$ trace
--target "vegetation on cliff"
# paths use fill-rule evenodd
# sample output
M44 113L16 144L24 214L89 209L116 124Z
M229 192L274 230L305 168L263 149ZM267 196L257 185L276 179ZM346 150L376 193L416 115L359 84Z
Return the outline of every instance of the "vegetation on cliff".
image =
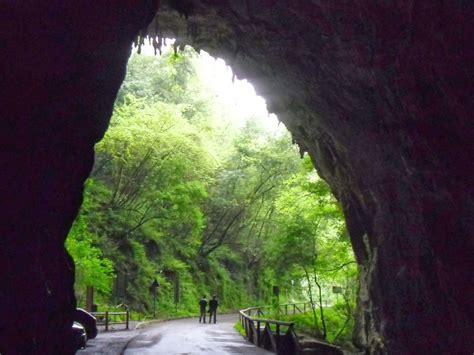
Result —
M67 247L76 262L76 294L79 304L84 305L86 287L95 288L95 301L101 310L121 303L142 316L151 316L153 308L153 297L149 287L155 278L158 282L157 316L196 314L200 295L218 294L222 309L232 310L274 301L273 286L280 287L279 303L311 299L316 306L311 316L314 332L323 337L334 338L342 324L349 330L356 290L356 269L341 210L326 184L315 172L308 156L301 158L288 133L280 129L269 129L261 110L242 110L242 102L229 103L230 92L222 94L206 80L207 73L200 56L190 48L176 55L170 50L159 56L134 55L130 60L127 77L118 95L110 127L102 141L96 145L96 161L84 194L84 204L67 240Z

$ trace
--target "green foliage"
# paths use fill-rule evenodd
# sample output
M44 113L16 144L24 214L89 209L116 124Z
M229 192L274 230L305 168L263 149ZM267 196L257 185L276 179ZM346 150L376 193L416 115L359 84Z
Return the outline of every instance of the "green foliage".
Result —
M245 330L240 322L237 322L234 326L234 327L237 331L239 333L244 337L246 337L246 335Z
M86 221L85 214L89 206L87 193L82 208L82 213L75 222L69 234L66 244L66 248L75 261L75 267L76 295L79 305L83 299L86 287L93 287L103 295L108 295L111 291L111 286L114 275L112 261L104 257L102 251L96 246L97 240L95 235L91 233Z
M309 300L317 306L312 311L313 327L323 339L328 339L333 329L326 321L324 304L335 302L335 297L332 293L332 286L344 286L349 303L355 299L355 282L357 273L341 210L337 202L331 194L327 185L314 171L310 169L309 158L305 157L306 161L302 164L300 172L287 181L287 187L276 202L278 213L274 216L279 222L280 227L272 242L267 244L267 252L280 273L280 282L287 283L289 279L296 283ZM352 318L353 314L347 316Z
M127 77L119 93L110 126L102 141L96 145L96 162L85 193L85 204L68 238L67 245L76 262L76 293L83 294L86 286L94 286L102 295L103 304L124 304L142 316L151 317L153 310L153 295L150 288L151 282L156 278L160 285L157 291L157 313L159 317L196 314L198 310L197 302L201 295L218 294L222 310L236 310L240 308L272 303L272 286L280 284L283 298L288 302L307 299L310 291L319 288L318 302L336 303L330 288L335 285L343 286L345 304L353 304L357 273L340 208L324 181L317 176L308 157L301 160L288 134L275 135L264 130L257 120L248 120L246 125L238 129L228 121L215 94L205 88L196 70L197 54L188 48L177 56L169 52L159 57L131 56ZM341 320L332 314L329 306L327 313L327 336L330 341ZM344 315L351 318L351 308L346 306ZM321 321L312 325L320 331ZM346 339L342 332L338 339ZM352 324L349 319L347 332Z
M286 321L291 321L295 322L295 330L298 334L303 335L303 334L311 336L320 336L321 333L319 327L315 326L312 314L308 313L297 314L295 315L281 316L282 319Z
M353 317L347 317L346 308L346 303L338 303L330 307L324 307L324 312L328 328L327 340L332 343L342 346L349 349L353 347L352 342L352 330L354 325L354 321ZM315 326L312 315L309 312L300 314L284 316L279 317L283 320L295 322L295 330L297 334L310 336L311 337L321 337L321 329ZM320 319L318 323L322 323Z

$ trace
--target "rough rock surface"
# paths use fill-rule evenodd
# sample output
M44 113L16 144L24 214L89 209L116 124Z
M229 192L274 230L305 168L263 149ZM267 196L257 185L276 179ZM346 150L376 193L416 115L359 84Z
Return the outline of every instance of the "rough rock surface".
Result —
M302 0L169 0L162 4L159 14L144 33L172 37L227 60L239 78L248 78L291 132L297 144L311 155L316 166L343 205L361 274L356 343L371 353L407 354L416 353L465 354L474 351L473 279L474 149L472 82L473 44L471 39L473 3L468 1L432 2L397 1L391 2ZM85 5L57 0L45 3L5 1L1 14L2 31L0 131L0 203L1 209L0 238L0 353L69 353L68 331L75 302L72 295L73 267L62 244L81 202L82 187L93 162L93 146L106 130L114 99L123 77L132 39L153 18L155 1L95 1Z
M64 240L80 206L84 181L87 177L93 164L93 146L106 129L117 91L124 76L131 42L140 28L153 19L154 8L145 1L92 1L86 6L79 2L58 0L46 2L2 1L0 41L2 47L0 85L0 219L0 354L71 354L71 335L72 313L75 308L73 288L74 266L64 247Z

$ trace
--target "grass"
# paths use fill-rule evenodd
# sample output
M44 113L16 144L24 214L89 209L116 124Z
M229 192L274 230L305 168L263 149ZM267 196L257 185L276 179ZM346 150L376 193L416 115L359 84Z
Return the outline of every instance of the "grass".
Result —
M352 348L352 333L354 324L354 320L352 317L348 322L343 310L343 305L334 305L333 307L324 307L324 315L326 324L327 334L326 341L333 344L348 348ZM319 327L315 327L313 314L308 312L302 314L290 315L281 317L282 320L295 322L295 330L298 335L306 335L321 339L322 332L321 329L321 320L318 316L318 323Z
M241 322L239 320L234 326L235 329L244 337L246 337L245 329L242 326Z

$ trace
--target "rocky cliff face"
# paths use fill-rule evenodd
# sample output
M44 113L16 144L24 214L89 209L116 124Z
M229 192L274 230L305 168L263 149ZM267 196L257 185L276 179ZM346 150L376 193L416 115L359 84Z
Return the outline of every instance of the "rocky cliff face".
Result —
M45 2L26 2L8 1L2 3L0 41L2 47L0 85L0 167L0 286L0 354L72 354L71 336L72 312L75 307L73 288L74 266L64 247L64 240L80 206L84 179L88 176L93 163L93 146L106 129L116 94L124 75L131 42L140 28L152 19L155 10L144 1L91 2L87 6L58 0Z
M1 202L2 211L0 261L2 267L0 299L0 352L8 354L5 343L28 351L67 349L67 330L74 304L72 288L73 268L62 244L79 206L83 183L93 162L93 146L106 129L114 98L123 77L131 42L138 32L156 37L172 37L227 60L239 78L247 78L292 133L295 141L310 154L320 174L327 180L343 206L361 273L356 343L371 353L407 354L414 353L470 353L474 350L473 271L473 185L472 64L473 56L471 14L474 6L466 1L377 3L294 0L171 0L162 3L158 15L147 28L155 12L154 1L120 1L112 5L103 0L83 8L58 1L44 5L21 5L8 1L1 17L6 29L0 33L3 45L1 91Z

